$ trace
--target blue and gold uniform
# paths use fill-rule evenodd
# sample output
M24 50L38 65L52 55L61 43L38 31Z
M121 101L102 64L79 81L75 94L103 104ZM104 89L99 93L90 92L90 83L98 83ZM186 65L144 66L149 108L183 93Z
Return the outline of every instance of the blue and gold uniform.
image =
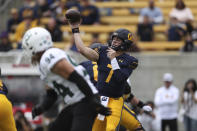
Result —
M8 91L6 87L0 78L0 131L16 131L15 121L14 120L13 115L12 106L11 102L7 99L6 94L7 96Z
M138 64L138 60L130 55L126 54L132 47L133 43L135 43L134 35L128 30L126 29L122 29L122 28L117 30L112 34L111 38L108 43L108 46L100 45L102 44L97 43L99 46L93 48L92 46L90 47L94 50L99 54L92 54L88 53L83 55L90 59L92 56L94 61L95 59L98 65L98 77L97 88L101 97L101 103L106 106L107 106L111 109L112 113L111 115L106 117L99 115L98 116L94 123L93 127L93 131L114 131L118 129L119 128L122 111L124 102L123 97L124 87L127 82L128 77L129 77ZM82 46L78 46L79 49L84 49L83 52L81 53L85 53L84 51L89 51L89 49ZM77 45L84 44L81 42L76 42ZM80 36L76 35L76 39Z
M116 59L120 68L116 70L112 70L111 61L107 56L107 52L108 46L98 46L100 47L94 49L99 53L99 58L97 62L98 66L98 78L97 87L100 95L109 97L108 105L107 106L111 108L113 114L107 117L106 117L105 121L101 121L97 119L96 119L94 124L93 127L93 131L114 131L119 128L122 111L124 102L123 98L124 86L125 85L128 78L136 67L138 63L137 59L125 53L121 55L116 57Z
M133 70L137 67L138 61L136 58L124 53L121 55L116 57L118 64L121 69L117 70L112 70L111 62L109 58L107 56L107 49L110 47L106 46L101 46L94 50L98 50L99 56L99 58L97 62L98 66L98 80L97 87L101 96L106 96L114 98L117 98L122 97L124 90L124 86L128 78L131 74Z
M131 131L138 130L136 129L141 129L142 126L141 125L139 121L137 120L136 115L133 111L129 109L129 108L125 103L123 106L122 113L122 117L120 123L123 126ZM95 85L97 84L98 78L97 79L98 73L98 69L97 71L98 66L96 62L88 61L86 61L80 64L84 67L85 67L91 78L92 83ZM128 95L128 90L126 93L124 90L124 94ZM101 127L103 127L102 125ZM130 94L130 91L129 92Z

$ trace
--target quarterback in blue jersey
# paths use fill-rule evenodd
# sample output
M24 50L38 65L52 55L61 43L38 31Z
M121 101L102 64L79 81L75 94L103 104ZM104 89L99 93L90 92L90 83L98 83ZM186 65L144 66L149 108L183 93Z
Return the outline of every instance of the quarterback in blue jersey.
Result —
M139 131L143 131L144 129L143 130L142 126L138 120L137 121L136 114L125 104L124 104L122 112L122 116L121 119L120 124L126 128L130 131L134 131L138 130ZM143 110L147 112L151 112L152 110L152 108L150 106L146 105L141 101L134 96L131 92L131 87L128 83L125 85L124 96L124 100L126 100L132 104L132 105L136 105L143 109ZM96 86L98 79L97 80L98 73L98 69L97 71L98 66L96 62L89 61L85 61L79 64L85 67L90 76L91 82ZM100 44L94 44L90 47L93 48L97 48L95 47L100 46Z
M108 46L101 46L97 48L93 49L90 48L85 46L80 36L79 29L79 23L72 23L68 22L72 30L76 46L79 52L87 58L92 61L93 61L97 62L98 66L98 81L97 86L99 93L101 97L102 104L111 108L112 112L111 116L104 117L101 115L98 116L94 123L93 127L93 131L114 131L118 129L122 112L124 102L123 98L124 86L126 83L128 78L131 74L138 64L138 60L134 57L127 54L131 47L134 42L134 37L132 33L128 30L126 29L119 29L113 33L112 38L111 36L111 41Z
M11 102L8 100L6 96L8 92L7 88L1 79L0 80L0 131L16 131L16 128L14 119L13 115L12 106ZM0 71L0 77L1 75L1 69Z

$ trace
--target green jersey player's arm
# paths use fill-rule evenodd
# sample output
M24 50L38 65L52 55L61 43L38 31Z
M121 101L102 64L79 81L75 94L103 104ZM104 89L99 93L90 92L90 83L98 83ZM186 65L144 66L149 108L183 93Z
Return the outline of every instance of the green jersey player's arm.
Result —
M98 52L97 52L94 50L90 48L85 46L80 36L80 33L75 33L73 34L76 46L79 52L88 59L92 61L97 61L99 58L99 56Z
M56 101L58 97L57 98L57 93L52 89L47 86L45 86L46 91L46 95L44 96L43 100L39 105L35 106L32 110L32 117L33 119L37 116L41 114L51 108L52 106Z
M94 95L89 85L88 84L81 75L77 73L77 70L76 72L74 68L66 59L62 59L56 63L52 68L51 71L56 74L57 74L62 77L75 83L76 83L79 88L83 93L87 97L93 96Z
M111 114L111 110L107 107L105 107L100 103L100 99L98 95L99 94L93 94L98 92L97 91L93 93L90 86L84 78L79 74L78 73L70 63L65 59L62 59L56 63L52 68L51 70L52 72L57 74L66 79L67 79L72 82L77 84L77 85L79 89L84 94L91 105L95 108L97 112L103 115L105 115L107 116Z

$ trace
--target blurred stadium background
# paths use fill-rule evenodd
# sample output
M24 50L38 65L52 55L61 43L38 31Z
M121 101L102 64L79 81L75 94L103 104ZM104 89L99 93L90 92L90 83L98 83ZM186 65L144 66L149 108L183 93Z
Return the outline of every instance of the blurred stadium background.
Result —
M142 27L148 29L141 32L149 31L147 34L139 33L139 24L144 23L140 19L141 10L149 5L149 0L90 0L88 4L96 6L95 7L94 11L98 9L98 12L92 15L90 19L95 17L92 22L82 23L80 30L81 30L81 35L86 45L88 46L92 43L97 42L105 43L109 39L110 33L121 27L126 28L135 33L138 40L134 49L131 54L135 56L139 59L139 67L135 70L130 78L133 92L138 97L144 101L153 100L156 89L162 86L163 84L162 78L164 73L168 72L173 74L174 78L174 85L182 90L185 83L189 78L193 78L197 81L197 61L196 46L197 44L195 35L197 18L197 0L184 0L186 7L190 9L194 18L183 21L177 21L184 32L178 34L179 39L170 39L169 30L172 25L171 17L169 17L172 9L175 8L176 0L155 0L155 6L161 9L163 20L158 23L149 18L150 27ZM9 98L12 102L14 106L21 108L21 102L24 109L24 103L30 103L30 106L39 102L39 98L44 94L43 82L39 79L39 73L37 69L30 64L30 58L23 58L23 52L21 48L21 39L25 31L29 28L36 26L40 26L45 27L53 33L54 46L63 49L72 55L78 63L86 59L76 51L71 35L71 31L68 26L64 21L64 14L67 8L79 8L85 17L89 12L83 9L76 0L0 0L0 18L1 22L0 27L1 36L0 49L0 66L2 70L2 77L9 89ZM185 48L189 40L192 44L191 49ZM152 32L151 38L143 39L143 37ZM183 124L179 122L179 127L180 131L183 131ZM4 39L10 39L6 46L3 44ZM81 6L85 6L83 2L89 0L81 0ZM13 18L18 15L17 20ZM98 14L98 18L94 16Z

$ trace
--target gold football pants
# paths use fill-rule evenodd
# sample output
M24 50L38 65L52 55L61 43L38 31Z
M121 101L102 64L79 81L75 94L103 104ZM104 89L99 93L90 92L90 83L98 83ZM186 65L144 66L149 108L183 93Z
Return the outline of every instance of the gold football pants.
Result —
M117 128L119 128L121 115L123 107L123 98L121 97L118 98L109 98L108 104L109 105L107 106L111 108L112 114L109 116L105 117L104 121L102 121L96 118L94 124L93 123L93 127L92 131L116 131Z
M135 131L136 129L140 129L142 128L141 123L137 120L136 115L126 104L124 104L122 112L122 116L120 124L130 131Z

